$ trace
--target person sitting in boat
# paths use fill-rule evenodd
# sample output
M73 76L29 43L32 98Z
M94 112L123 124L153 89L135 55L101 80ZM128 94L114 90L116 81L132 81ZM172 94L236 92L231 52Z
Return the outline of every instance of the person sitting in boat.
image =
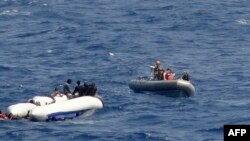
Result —
M167 67L166 72L168 72L173 76L175 77L175 73L172 69L168 68Z
M63 94L56 88L55 88L53 92L48 96L53 99L53 102L51 103L55 103L56 102L55 97L62 97L65 95Z
M82 89L83 87L82 91L82 95L81 96L87 95L87 92L89 88L89 85L86 83L84 83Z
M185 71L182 77L183 80L189 81L189 74L186 72Z
M87 87L85 95L90 96L95 96L97 91L97 89L95 83L91 83L93 84L88 84Z
M1 109L0 111L0 119L7 120L11 120L13 118L11 117L13 116L9 115L2 113Z
M79 80L75 83L77 83L77 85L74 90L73 93L74 96L78 95L79 96L83 96L84 94L84 89L85 89L83 85L82 86L80 80Z
M164 69L160 66L160 62L158 59L155 63L154 72L154 79L157 80L163 80L164 78L163 77Z
M169 68L168 67L164 73L164 80L175 80L175 74L173 70Z
M63 92L68 98L72 98L72 94L70 90L70 85L72 81L71 79L68 79L64 85L63 88Z
M175 80L175 78L171 73L167 72L165 72L164 75L164 80Z
M90 92L91 97L92 96L95 96L97 92L97 89L95 83L93 83L91 88L92 88Z
M63 95L56 87L53 92L49 95L52 99L53 98L57 96L62 97Z

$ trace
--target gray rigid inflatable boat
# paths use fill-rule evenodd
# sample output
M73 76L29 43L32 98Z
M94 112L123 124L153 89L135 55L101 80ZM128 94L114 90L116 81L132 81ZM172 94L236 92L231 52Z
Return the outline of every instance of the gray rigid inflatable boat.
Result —
M130 90L131 89L135 91L135 92L146 91L154 92L168 95L173 96L185 96L189 97L194 95L195 93L195 88L191 82L182 79L179 79L175 80L131 80L129 83Z

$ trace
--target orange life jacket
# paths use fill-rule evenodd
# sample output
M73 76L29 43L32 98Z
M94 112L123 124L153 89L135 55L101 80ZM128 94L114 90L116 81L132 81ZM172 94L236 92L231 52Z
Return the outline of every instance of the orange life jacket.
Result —
M4 114L0 114L0 118L7 120L12 119L10 117Z
M175 79L174 76L173 76L169 73L165 73L165 80L174 80Z

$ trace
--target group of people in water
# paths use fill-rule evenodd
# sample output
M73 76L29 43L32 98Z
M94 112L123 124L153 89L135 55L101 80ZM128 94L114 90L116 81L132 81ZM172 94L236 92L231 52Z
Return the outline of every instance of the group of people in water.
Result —
M175 79L175 74L173 70L169 68L168 67L165 71L160 65L161 64L160 60L156 60L158 61L155 61L155 64L153 72L154 72L153 75L153 79L156 80L175 80L176 78ZM189 81L189 74L186 72L185 71L182 77L183 80Z

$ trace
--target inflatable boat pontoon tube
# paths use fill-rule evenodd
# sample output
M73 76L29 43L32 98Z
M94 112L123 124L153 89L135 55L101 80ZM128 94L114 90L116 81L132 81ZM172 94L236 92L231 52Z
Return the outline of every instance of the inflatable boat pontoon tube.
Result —
M7 107L7 114L11 114L13 118L18 119L23 118L27 118L29 113L33 108L37 107L37 105L42 106L50 104L59 103L67 100L67 98L65 95L61 97L59 96L54 97L54 101L51 97L43 96L36 96L31 99L32 101L33 99L33 103L28 103L30 102L24 103L19 103L11 105Z
M7 107L7 111L6 112L7 114L11 114L12 117L16 119L25 118L28 116L29 110L30 112L33 108L38 107L34 104L30 103L17 103L19 104L15 104Z
M188 96L188 97L193 96L195 92L195 88L190 81L182 80L183 79L179 79L177 80L131 80L129 84L130 89L131 89L135 91L143 91L158 92L162 92L171 93L177 96L177 95L181 95Z
M76 117L80 115L84 112L88 110L94 109L98 109L103 108L103 103L101 99L97 97L87 96L81 96L83 97L74 98L63 102L47 105L43 106L39 106L31 110L30 115L29 115L31 120L36 121L48 121L55 120L68 119Z

